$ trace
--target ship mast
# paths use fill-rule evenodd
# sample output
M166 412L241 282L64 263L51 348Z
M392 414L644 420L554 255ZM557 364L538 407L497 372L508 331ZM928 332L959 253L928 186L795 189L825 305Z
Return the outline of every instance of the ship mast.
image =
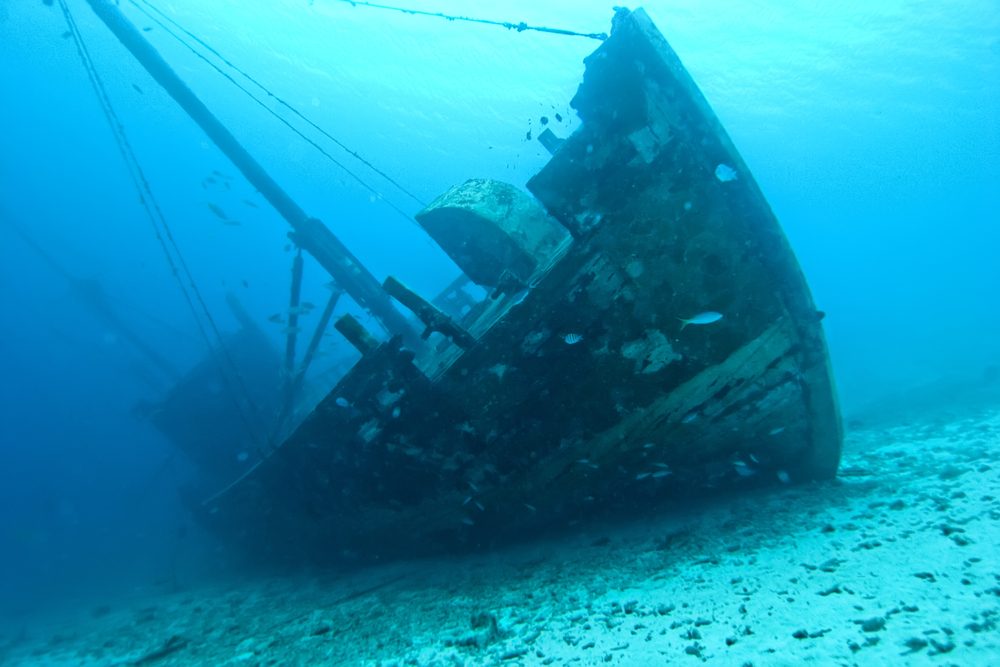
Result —
M319 220L308 215L261 166L172 69L159 53L110 0L86 0L94 12L149 73L199 126L245 177L292 227L291 237L297 245L314 257L344 291L379 320L391 335L401 335L407 343L420 345L418 335L392 303L391 299L376 279L328 227Z

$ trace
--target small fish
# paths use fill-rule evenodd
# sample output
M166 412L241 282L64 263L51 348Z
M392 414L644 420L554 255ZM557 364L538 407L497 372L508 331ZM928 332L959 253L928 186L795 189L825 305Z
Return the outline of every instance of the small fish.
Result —
M241 201L247 206L253 208L259 208L259 206L255 203L249 200L245 199Z
M583 340L583 335L578 333L569 333L563 336L564 342L568 345L575 345Z
M714 311L705 311L687 319L681 318L677 318L682 322L681 329L682 330L688 325L706 325L714 323L724 318L722 314Z
M467 496L469 497L466 497L462 504L464 505L468 505L471 501L472 503L473 497L471 496Z
M342 408L346 408L350 407L350 402L346 398L342 397L338 397L335 401L336 405Z
M68 31L64 31L61 36L63 39L67 39L71 37L72 36L72 32Z
M537 512L537 508L532 505L528 503L523 503L524 505L529 511L533 512Z
M484 512L485 508L483 504L478 501L474 501L475 506L482 512Z
M657 472L652 473L652 478L657 479L661 479L666 477L672 475L672 472L668 470L662 470Z
M738 174L732 166L720 163L716 168L714 173L717 179L721 182L730 182L738 178Z
M269 322L276 323L284 323L284 319L281 314L275 313L267 318Z
M688 424L694 422L698 417L698 412L692 412L685 416L682 420L682 424Z
M467 483L468 485L474 492L479 493L480 490L473 482L469 481Z
M241 282L242 286L245 288L249 288L249 282L245 279L244 278Z
M316 307L314 303L307 301L303 301L300 305L301 305L301 307L307 310L311 310L315 308Z
M463 518L462 521L463 524L470 527L475 525L475 523L472 519L468 518Z
M783 470L779 470L776 474L778 480L784 484L788 484L791 482L791 478L787 472Z
M138 85L133 83L132 85L133 89L137 91L140 94L144 94L144 92Z
M637 480L642 480L647 478L650 477L651 473L647 472L643 472L638 474L637 474L635 478Z
M223 220L227 220L229 219L225 212L218 206L213 203L209 202L207 206L211 212L219 218Z
M224 221L223 219L223 224L231 226L240 226L241 222L237 220L229 219L225 219Z
M733 462L734 469L739 476L744 477L748 477L752 476L757 473L754 469L745 462L741 460L737 460Z
M236 458L238 462L245 462L248 460L249 456L248 452L244 451L242 451L237 454Z
M286 310L289 315L305 315L310 313L310 309L300 305L299 306L291 307Z
M773 436L779 435L781 433L786 429L783 427L777 427L779 428L772 429L769 433L768 435Z

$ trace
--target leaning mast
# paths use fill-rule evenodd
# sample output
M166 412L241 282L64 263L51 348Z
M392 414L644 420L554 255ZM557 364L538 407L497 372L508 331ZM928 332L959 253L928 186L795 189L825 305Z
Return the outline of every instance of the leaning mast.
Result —
M401 335L411 344L418 340L416 333L404 317L394 306L390 297L376 279L331 230L319 220L308 215L263 168L172 69L159 53L110 0L86 0L93 11L148 72L198 125L244 176L292 227L291 237L296 244L315 258L345 292L380 321L391 335Z

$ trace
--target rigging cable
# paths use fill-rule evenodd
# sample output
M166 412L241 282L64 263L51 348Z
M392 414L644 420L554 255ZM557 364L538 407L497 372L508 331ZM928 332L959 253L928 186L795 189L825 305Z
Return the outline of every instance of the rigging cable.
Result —
M563 29L539 26L531 26L524 22L507 22L446 14L439 12L431 12L385 5L359 0L334 0L356 7L363 7L387 10L413 15L441 18L451 21L455 21L477 23L501 27L519 32L534 31L566 36L582 37L602 41L609 39L607 33L585 33Z
M329 160L339 167L364 188L375 195L402 216L415 223L411 215L385 198L383 194L373 187L335 158L315 141L307 136L252 93L172 30L165 23L169 23L250 82L270 98L387 181L423 208L428 204L418 197L397 181L325 130L219 52L192 32L181 25L146 0L129 0L130 3L172 37L211 67L283 124L316 149ZM154 11L160 18L149 13ZM141 7L139 2L149 8Z
M205 319L218 342L222 355L231 368L244 398L255 416L259 416L259 412L227 347L220 331L182 255L161 208L156 200L149 182L125 133L123 124L114 109L105 87L98 73L78 27L65 0L59 0L59 4L86 72L114 136L127 168L139 195L139 200L152 224L156 238L163 251L170 269L193 315L199 331L211 351L214 347L201 317ZM225 370L220 368L223 379L228 386L242 422L252 437L261 432L251 424ZM191 286L184 284L185 277Z

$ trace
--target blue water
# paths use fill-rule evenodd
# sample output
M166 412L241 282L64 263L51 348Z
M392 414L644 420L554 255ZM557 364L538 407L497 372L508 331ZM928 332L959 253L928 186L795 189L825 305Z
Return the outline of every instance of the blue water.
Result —
M1000 11L992 0L815 3L652 0L644 6L688 68L740 150L790 238L825 320L842 407L848 417L909 387L979 382L1000 360ZM0 315L0 611L13 615L160 583L182 570L188 581L226 571L227 563L189 521L175 494L187 466L150 425L132 412L137 401L155 399L164 387L132 345L96 318L78 291L81 280L96 280L129 327L181 370L195 363L205 350L88 82L59 6L32 0L0 0L0 279L4 305ZM175 0L154 3L425 202L470 177L492 177L522 186L548 159L536 140L540 116L563 115L560 134L570 133L576 123L568 105L596 41L386 12L327 0L263 2ZM292 254L285 250L287 226L107 31L82 0L67 0L113 103L208 306L224 331L236 328L223 299L232 290L261 325L286 303ZM144 34L305 210L327 223L380 280L391 272L423 295L435 294L458 272L417 228L247 99L158 28ZM511 0L496 10L493 3L410 0L409 7L591 32L609 29L609 3ZM336 146L323 142L334 156L407 213L420 207ZM308 260L303 297L321 304L326 297L323 270ZM14 232L11 223L23 228L70 277L61 276ZM139 26L152 25L128 1L121 8ZM231 177L229 185L204 183L215 169ZM241 224L227 225L211 212L211 202ZM266 329L280 346L279 326Z

